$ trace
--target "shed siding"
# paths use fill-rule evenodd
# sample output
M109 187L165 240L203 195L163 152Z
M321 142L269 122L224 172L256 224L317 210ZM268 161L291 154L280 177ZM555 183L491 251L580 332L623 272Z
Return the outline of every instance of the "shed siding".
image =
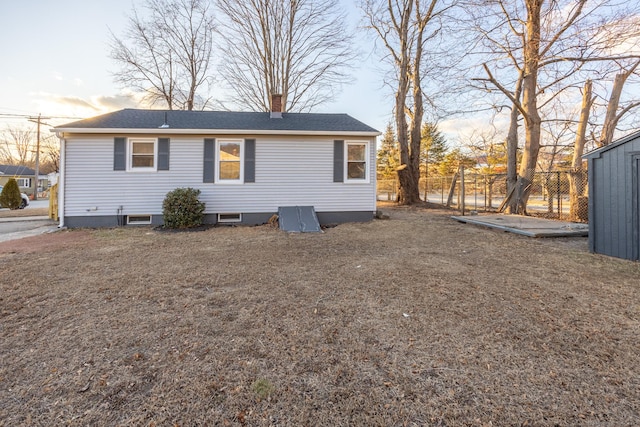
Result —
M162 202L167 192L179 187L193 187L201 190L200 199L206 203L206 213L253 213L276 212L279 206L300 205L313 205L318 212L375 211L375 138L358 138L369 141L369 183L363 184L333 183L334 139L316 137L302 138L257 138L255 149L255 183L233 184L203 183L203 168L204 136L171 137L170 155L171 159L170 170L153 172L113 171L114 139L112 135L102 137L80 136L68 138L66 144L65 216L93 216L116 215L119 205L123 207L122 215L141 214L158 215L162 213Z
M589 159L589 175L590 197L590 247L592 251L606 255L629 259L635 259L640 244L635 236L638 232L634 219L639 214L635 211L639 208L634 205L634 193L639 191L633 179L634 169L633 162L634 154L640 153L640 136L625 143L603 151L598 155Z

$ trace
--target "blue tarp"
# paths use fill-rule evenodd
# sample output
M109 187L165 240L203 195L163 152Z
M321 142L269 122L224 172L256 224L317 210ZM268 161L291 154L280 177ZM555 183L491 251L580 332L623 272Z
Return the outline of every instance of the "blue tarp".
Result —
M322 231L316 214L313 206L294 206L290 207L278 207L278 218L280 229L289 232L320 232Z

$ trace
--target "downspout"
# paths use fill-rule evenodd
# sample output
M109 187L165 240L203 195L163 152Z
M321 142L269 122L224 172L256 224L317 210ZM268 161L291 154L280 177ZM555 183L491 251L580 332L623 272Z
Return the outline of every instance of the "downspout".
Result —
M57 135L60 140L60 167L58 183L58 209L59 223L58 228L64 228L64 215L65 211L64 207L65 197L65 181L66 159L66 141L64 137L64 133L57 133Z

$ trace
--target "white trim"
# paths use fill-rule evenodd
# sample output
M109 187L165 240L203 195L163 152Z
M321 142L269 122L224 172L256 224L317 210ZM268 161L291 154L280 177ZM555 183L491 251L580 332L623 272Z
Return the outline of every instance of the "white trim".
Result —
M31 178L17 177L19 178L15 178L19 188L31 188L32 184L31 180L33 179ZM27 184L28 185L20 185L25 183L26 180Z
M129 172L157 172L158 156L158 138L127 138L126 157L127 163L126 170ZM132 163L133 157L133 144L137 142L140 143L154 143L153 156L154 156L153 163L153 167L134 167Z
M222 223L237 223L242 221L242 214L240 213L218 213L217 216L217 222ZM222 219L221 217L222 215L235 216L237 215L237 218Z
M148 225L152 224L152 215L148 214L138 214L136 215L127 215L127 225ZM129 219L134 218L147 218L148 216L148 220L130 222L132 221Z
M248 129L162 129L152 128L148 129L116 128L55 128L51 130L58 133L79 134L137 134L160 135L177 134L200 135L281 135L304 136L333 136L356 137L372 137L381 135L381 132L375 131L314 131L292 130L270 130ZM66 137L70 135L62 135Z
M370 142L363 140L346 140L344 144L344 157L343 172L344 176L343 180L345 184L369 184L371 181L370 163L371 159L369 158L370 152ZM365 179L353 178L348 178L348 166L349 162L348 157L348 149L349 145L364 145L365 147L364 161L365 161Z
M66 169L66 140L64 137L60 137L60 167L58 181L58 211L59 223L58 228L64 228L65 200L65 183L66 175L65 177Z
M217 138L215 144L215 163L214 167L215 173L214 182L217 184L221 184L225 185L230 184L235 185L244 183L244 158L245 154L244 139L221 139ZM238 179L221 179L220 176L221 169L220 165L222 160L220 153L220 145L229 143L232 144L238 144L240 148L240 151L238 155L240 164L240 171Z

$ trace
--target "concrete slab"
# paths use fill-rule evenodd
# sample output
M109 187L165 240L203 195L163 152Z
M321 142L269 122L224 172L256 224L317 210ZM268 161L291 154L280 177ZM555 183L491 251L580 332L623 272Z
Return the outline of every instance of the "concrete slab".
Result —
M576 237L588 235L588 224L559 221L528 216L516 215L494 214L489 214L485 215L463 216L452 216L453 219L462 222L501 230L532 237Z

